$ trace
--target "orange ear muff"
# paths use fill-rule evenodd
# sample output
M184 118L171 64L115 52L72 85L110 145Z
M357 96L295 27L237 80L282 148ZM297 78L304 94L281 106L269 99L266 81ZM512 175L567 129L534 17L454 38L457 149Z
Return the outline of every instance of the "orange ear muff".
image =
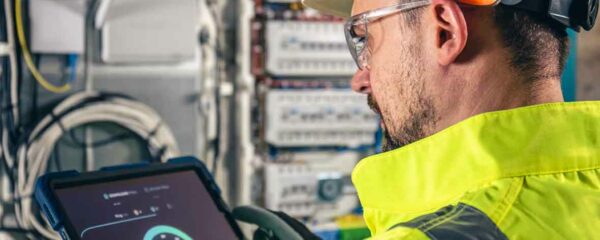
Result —
M501 1L499 0L458 0L458 2L463 4L475 6L493 6L499 3Z

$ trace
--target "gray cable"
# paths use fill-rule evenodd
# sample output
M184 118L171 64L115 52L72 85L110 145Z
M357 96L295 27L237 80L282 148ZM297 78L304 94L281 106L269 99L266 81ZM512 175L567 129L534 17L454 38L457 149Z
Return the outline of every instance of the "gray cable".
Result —
M233 209L232 213L235 218L240 221L257 225L261 228L273 231L273 232L279 239L292 240L301 240L303 239L299 233L297 232L283 220L273 213L261 208L253 206L241 206Z

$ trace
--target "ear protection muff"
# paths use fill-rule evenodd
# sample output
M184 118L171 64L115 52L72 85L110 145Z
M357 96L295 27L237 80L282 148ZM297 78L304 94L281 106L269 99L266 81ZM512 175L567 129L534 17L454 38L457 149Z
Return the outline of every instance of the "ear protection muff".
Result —
M508 6L533 12L546 16L553 20L557 23L565 27L571 28L579 32L581 28L590 31L595 24L599 6L599 0L458 0L460 3L469 5L480 6L493 6L497 4L502 4Z
M573 20L573 24L580 26L587 31L591 30L595 23L598 14L599 2L598 0L574 0L571 9L570 15Z
M547 16L561 25L578 31L582 28L589 31L594 26L598 12L598 0L502 0L502 4L513 6L513 7L527 10L543 14L547 14Z

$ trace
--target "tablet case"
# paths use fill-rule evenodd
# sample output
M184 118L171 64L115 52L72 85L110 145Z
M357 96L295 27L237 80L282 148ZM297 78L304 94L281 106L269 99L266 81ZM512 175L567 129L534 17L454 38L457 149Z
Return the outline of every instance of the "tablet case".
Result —
M102 168L98 171L81 173L77 171L73 170L49 173L38 178L34 194L36 200L40 208L48 220L53 229L59 233L62 239L66 240L71 239L66 228L66 217L59 208L59 204L52 191L52 185L54 182L73 183L84 181L92 183L107 178L118 178L119 175L129 176L136 173L155 172L161 172L176 169L185 169L194 168L202 179L203 183L208 183L207 190L215 198L217 207L224 212L237 235L241 238L241 231L233 219L227 206L222 199L220 189L215 182L211 174L203 163L194 157L181 157L168 160L166 163L143 163L129 164Z

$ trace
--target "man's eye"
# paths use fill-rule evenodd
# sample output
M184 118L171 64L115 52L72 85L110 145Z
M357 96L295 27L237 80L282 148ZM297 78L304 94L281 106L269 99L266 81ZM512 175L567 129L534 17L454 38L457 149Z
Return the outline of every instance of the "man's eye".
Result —
M364 37L358 37L354 38L354 40L357 45L359 44L363 44L365 43L365 39L367 39L363 36Z
M354 25L351 30L353 36L358 37L364 37L366 32L365 30L365 26L363 25Z
M364 38L364 33L357 31L356 28L353 28L351 31L351 35L355 38Z

